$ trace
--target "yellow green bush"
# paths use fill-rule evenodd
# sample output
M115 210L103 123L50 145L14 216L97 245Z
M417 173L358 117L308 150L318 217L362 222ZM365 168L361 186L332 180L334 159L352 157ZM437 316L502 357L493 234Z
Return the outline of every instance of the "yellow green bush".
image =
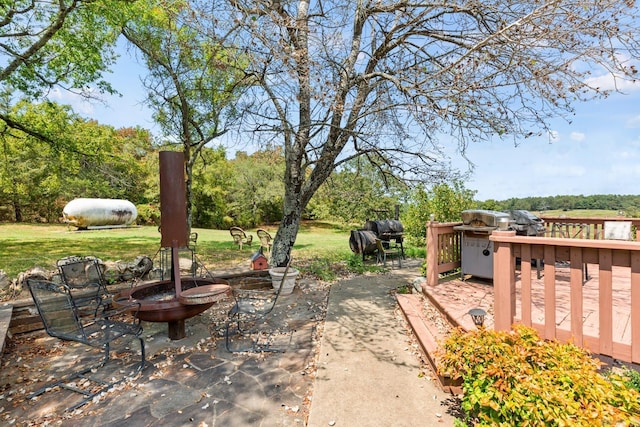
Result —
M574 345L542 340L534 329L520 325L515 325L511 331L497 331L482 329L469 332L456 330L443 343L441 352L438 357L440 373L463 379L462 408L469 417L466 421L478 426L596 426L640 425L640 393L626 385L624 378L616 375L602 375L598 372L602 364L586 351Z

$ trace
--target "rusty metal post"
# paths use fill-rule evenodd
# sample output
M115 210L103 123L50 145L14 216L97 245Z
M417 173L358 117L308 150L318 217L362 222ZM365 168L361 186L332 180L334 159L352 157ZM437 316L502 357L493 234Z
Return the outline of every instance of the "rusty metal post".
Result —
M184 156L182 152L161 151L159 154L160 158L160 188L161 232L161 247L173 247L177 244L178 247L184 247L188 246L188 235L186 201L186 190Z

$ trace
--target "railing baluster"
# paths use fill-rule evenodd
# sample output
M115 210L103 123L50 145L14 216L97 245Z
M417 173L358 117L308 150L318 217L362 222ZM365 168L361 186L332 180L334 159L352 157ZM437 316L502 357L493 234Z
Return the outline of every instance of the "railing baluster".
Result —
M575 344L582 347L584 343L583 336L583 264L582 249L577 247L572 247L570 250L570 307L571 313L570 318L571 326L571 330Z
M556 289L555 278L556 274L555 263L555 247L548 245L544 247L544 311L545 321L544 334L546 339L556 339Z
M521 252L521 315L523 324L530 326L532 325L532 285L531 274L532 270L531 265L531 245L522 245Z
M634 251L631 255L631 278L630 282L631 290L630 307L631 313L631 358L633 363L640 363L640 253Z
M612 251L609 249L599 249L599 331L600 343L600 353L605 354L612 354L613 346L613 304L612 281Z

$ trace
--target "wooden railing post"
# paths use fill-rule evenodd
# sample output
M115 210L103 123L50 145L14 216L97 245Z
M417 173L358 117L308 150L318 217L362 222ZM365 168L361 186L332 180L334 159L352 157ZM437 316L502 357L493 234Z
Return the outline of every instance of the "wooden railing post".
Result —
M512 252L512 244L507 242L502 242L498 240L500 237L515 236L515 231L504 231L494 230L490 238L494 244L493 272L494 294L494 326L495 330L510 330L515 317L516 296L515 281L515 257Z
M426 234L426 278L427 286L436 286L438 283L438 243L438 237L437 228L433 226L437 222L433 221L429 221L426 226L427 233Z

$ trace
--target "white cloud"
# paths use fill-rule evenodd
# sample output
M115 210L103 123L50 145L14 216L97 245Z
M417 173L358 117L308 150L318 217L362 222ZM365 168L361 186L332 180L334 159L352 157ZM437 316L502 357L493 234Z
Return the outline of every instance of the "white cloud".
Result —
M590 86L595 87L601 90L617 90L625 92L640 90L640 81L635 80L633 81L626 80L620 76L615 76L612 74L604 74L599 76L590 78L585 80L585 83Z
M55 88L49 93L48 98L52 101L66 105L70 105L76 113L83 115L92 115L95 110L93 103L80 95L68 91L60 90L59 88Z
M584 133L580 132L571 132L570 137L571 140L580 142L585 140L586 136Z

